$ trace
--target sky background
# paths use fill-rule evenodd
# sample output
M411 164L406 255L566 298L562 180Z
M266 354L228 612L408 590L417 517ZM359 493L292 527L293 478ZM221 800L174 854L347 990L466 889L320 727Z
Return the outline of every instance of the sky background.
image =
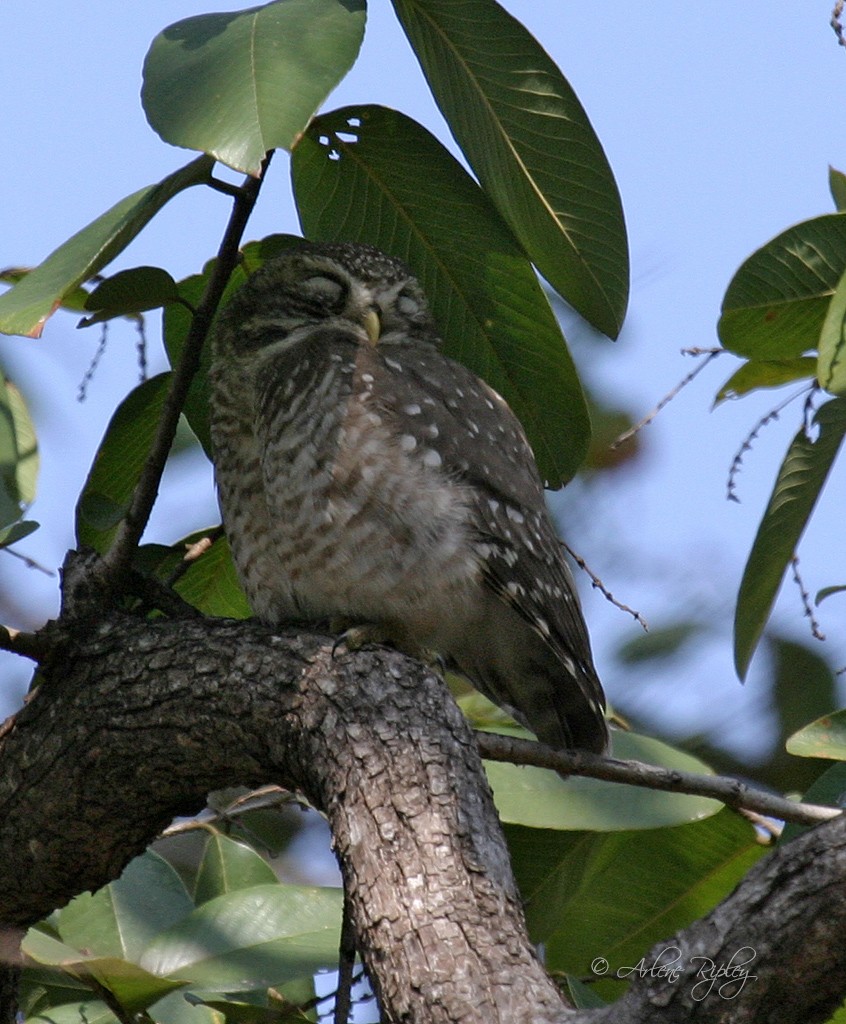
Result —
M721 298L736 268L751 252L790 225L834 209L827 187L828 164L846 170L841 104L846 58L829 26L831 2L772 0L768 5L653 1L637 9L533 0L509 0L503 5L533 32L574 86L602 142L622 193L633 261L629 319L617 343L589 341L572 316L564 320L581 371L604 398L639 419L695 365L679 349L714 346ZM640 436L644 454L606 486L592 483L551 499L565 535L615 594L657 627L692 608L713 623L708 640L660 672L637 673L615 660L615 649L640 629L585 584L584 600L598 665L611 697L673 735L711 729L734 751L761 751L769 741L761 655L742 688L732 669L731 615L741 572L780 461L801 420L801 401L763 432L737 480L741 505L726 501L726 479L733 456L756 421L785 396L780 390L711 409L713 396L738 363L729 355L713 362ZM143 5L91 0L84 6L48 1L0 5L0 122L5 153L0 161L0 266L33 264L121 198L186 163L191 155L164 144L147 125L139 101L142 60L153 36L167 25L197 13L234 9L233 0L148 0ZM75 396L98 345L98 330L76 331L74 317L58 313L39 340L0 337L0 361L30 400L43 455L38 500L30 513L43 527L18 548L52 570L73 543L72 508L115 404L138 382L133 326L117 322L84 404ZM372 0L365 44L357 64L323 108L373 102L395 107L417 119L455 150L387 0ZM170 204L111 268L162 264L177 278L194 273L216 250L230 208L226 198L194 188ZM841 541L846 477L837 465L800 551L807 590L846 582L846 545ZM166 542L218 521L209 466L199 461L172 467L186 478L180 487L166 486L146 538ZM34 629L58 610L58 581L0 553L0 608L7 624ZM246 238L297 229L284 153L277 155ZM833 598L819 610L829 641L820 649L835 667L846 665L845 597ZM0 715L17 706L31 673L14 658L0 658ZM778 604L776 625L791 636L808 637L797 592L787 585ZM148 320L152 373L163 367L157 317Z

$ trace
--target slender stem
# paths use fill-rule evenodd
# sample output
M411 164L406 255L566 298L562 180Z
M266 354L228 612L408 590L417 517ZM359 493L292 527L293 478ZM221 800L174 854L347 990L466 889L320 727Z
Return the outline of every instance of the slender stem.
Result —
M492 733L476 732L481 755L487 759L549 768L571 774L653 789L709 797L737 810L748 810L803 825L813 825L837 817L842 813L841 809L792 801L764 791L755 789L733 777L700 774L596 755L580 751L558 751L537 742Z
M351 997L356 953L354 925L352 921L350 899L344 886L344 894L341 935L340 939L338 980L333 1018L333 1024L348 1024L352 1003Z
M267 153L259 177L248 177L235 195L233 209L219 249L216 262L202 297L195 311L180 360L173 373L170 390L165 400L153 443L138 480L129 509L116 534L113 544L95 571L96 583L113 590L129 568L157 497L162 474L170 451L189 388L199 366L201 352L223 292L237 261L240 242L258 196L272 153Z

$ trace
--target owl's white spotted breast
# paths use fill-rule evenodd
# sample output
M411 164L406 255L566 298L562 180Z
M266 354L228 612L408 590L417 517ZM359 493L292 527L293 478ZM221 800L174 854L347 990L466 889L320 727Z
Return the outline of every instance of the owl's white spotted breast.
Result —
M440 647L444 621L453 623L480 582L481 570L470 536L471 514L467 490L443 472L438 451L427 445L432 428L423 417L401 425L374 398L375 377L385 374L384 362L365 339L317 330L309 342L281 352L271 344L241 363L241 371L220 367L215 374L216 394L238 394L236 403L217 398L218 412L217 470L224 517L247 596L257 615L272 621L345 616L360 621L395 624L418 641ZM443 614L454 603L454 614Z

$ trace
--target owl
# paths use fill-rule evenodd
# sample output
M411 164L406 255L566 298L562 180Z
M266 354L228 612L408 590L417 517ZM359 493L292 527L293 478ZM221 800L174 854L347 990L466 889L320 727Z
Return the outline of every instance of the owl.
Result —
M213 334L211 418L217 488L225 527L242 585L255 614L267 623L344 621L412 653L432 652L552 747L604 752L608 741L603 697L575 587L550 518L533 453L518 420L500 396L472 372L440 353L441 341L420 285L402 262L364 244L305 244L265 263L219 314Z

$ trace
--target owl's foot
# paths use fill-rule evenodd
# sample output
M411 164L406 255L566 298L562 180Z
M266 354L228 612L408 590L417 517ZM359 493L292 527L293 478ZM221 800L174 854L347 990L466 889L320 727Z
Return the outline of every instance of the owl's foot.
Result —
M330 631L339 634L332 648L332 657L335 657L338 648L343 645L352 652L371 645L385 645L390 646L438 671L441 676L445 672L445 663L439 654L412 641L405 635L401 634L389 625L381 623L359 623L352 625L346 619L335 619L330 621Z

